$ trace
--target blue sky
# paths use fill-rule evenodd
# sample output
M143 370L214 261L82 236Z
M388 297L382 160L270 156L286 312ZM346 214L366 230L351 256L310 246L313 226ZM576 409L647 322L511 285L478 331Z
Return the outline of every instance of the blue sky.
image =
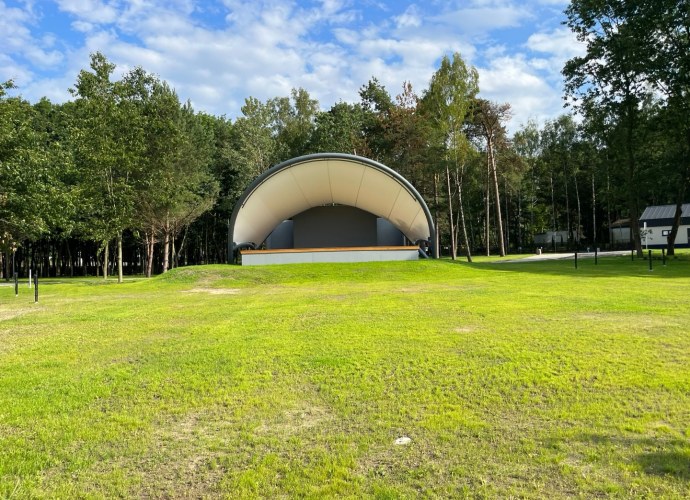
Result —
M458 53L479 71L481 97L512 104L514 116L508 128L515 130L530 118L542 122L563 113L561 69L565 61L583 50L562 23L566 0L459 0L455 1L333 0L208 0L0 0L0 80L14 79L22 96L34 103L44 95L56 103L66 101L80 69L88 68L90 52L101 51L117 66L117 76L137 65L171 83L183 100L191 100L195 109L235 118L248 95L263 99L289 95L291 88L303 87L326 109L338 101L356 102L358 89L374 76L395 96L408 80L421 95L444 54Z

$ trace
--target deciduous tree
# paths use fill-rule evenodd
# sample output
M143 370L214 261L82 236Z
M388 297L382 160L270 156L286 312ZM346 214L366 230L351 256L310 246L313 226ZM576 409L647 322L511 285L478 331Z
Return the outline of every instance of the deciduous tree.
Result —
M445 179L452 260L457 257L459 227L461 227L468 261L472 260L464 213L463 196L463 182L465 167L470 150L470 145L464 130L471 113L472 104L478 91L478 74L475 68L466 65L460 54L454 53L452 59L445 55L438 70L432 77L428 89L425 93L422 102L423 112L431 124L430 137L434 148L441 153L442 164L437 166L437 171L443 172ZM456 217L452 200L457 196L458 217Z

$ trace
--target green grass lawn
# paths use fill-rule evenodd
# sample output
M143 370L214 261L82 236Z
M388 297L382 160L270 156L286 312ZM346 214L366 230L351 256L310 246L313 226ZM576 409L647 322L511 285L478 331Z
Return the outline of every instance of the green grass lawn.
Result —
M557 497L690 497L690 260L674 260L649 272L645 261L621 257L582 261L576 271L572 261L512 264L435 261L246 268L219 266L177 269L159 278L106 284L97 279L47 280L40 284L40 303L33 304L33 293L24 282L17 299L11 286L0 286L0 497L227 497L326 496L395 498L420 496ZM412 438L408 445L393 444L402 435Z

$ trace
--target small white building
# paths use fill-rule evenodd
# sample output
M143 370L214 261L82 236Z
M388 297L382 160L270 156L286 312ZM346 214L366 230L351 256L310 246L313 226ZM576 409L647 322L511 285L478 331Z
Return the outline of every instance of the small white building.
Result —
M615 246L630 245L631 240L630 223L630 219L618 219L610 224L609 231L611 245Z
M642 246L650 248L664 248L667 244L667 238L672 228L676 205L662 205L660 206L650 206L645 209L639 220L639 224L641 233ZM682 204L681 220L675 242L675 247L680 248L686 248L690 247L690 203Z
M552 245L554 243L558 246L562 246L567 244L568 240L568 232L563 230L564 231L547 231L542 233L538 233L534 235L534 241L535 245L544 246Z
M566 230L560 230L556 231L550 231L534 234L534 243L538 246L548 247L555 244L556 246L561 247L568 245L569 241L569 232ZM585 238L580 230L580 242L582 243ZM576 238L578 237L574 232L571 237Z

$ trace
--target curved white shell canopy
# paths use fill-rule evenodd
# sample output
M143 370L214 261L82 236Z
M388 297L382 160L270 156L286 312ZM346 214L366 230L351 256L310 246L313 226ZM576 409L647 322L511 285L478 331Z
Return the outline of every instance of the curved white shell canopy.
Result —
M316 154L294 159L271 168L249 186L235 207L231 223L232 241L237 245L253 244L259 246L281 222L314 207L334 204L352 206L388 220L412 242L432 240L433 226L429 210L418 192L398 173L374 161L352 155L336 154Z

